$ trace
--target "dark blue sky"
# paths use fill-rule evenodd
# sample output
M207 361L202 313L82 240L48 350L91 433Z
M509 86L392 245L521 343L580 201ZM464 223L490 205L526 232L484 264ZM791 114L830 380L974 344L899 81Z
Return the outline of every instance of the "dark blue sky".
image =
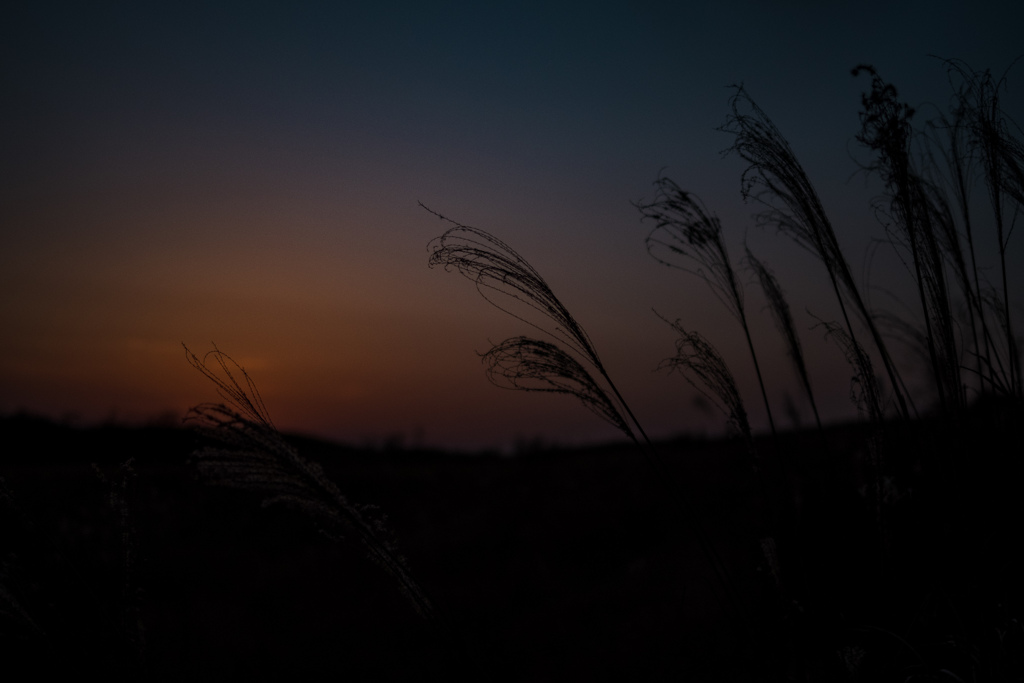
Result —
M499 235L532 261L589 331L625 394L653 434L720 428L721 420L694 411L686 382L651 371L672 350L673 336L650 307L705 333L732 363L756 425L763 423L734 324L699 280L657 266L643 251L645 229L630 202L649 196L660 169L700 196L722 219L737 258L743 237L774 267L793 301L828 416L852 415L842 358L813 331L806 312L835 317L819 266L785 239L756 229L738 193L742 161L719 154L732 140L717 130L728 112L729 85L741 82L786 135L821 194L851 261L859 270L871 238L882 235L869 204L878 187L856 175L858 107L868 79L849 76L856 63L872 63L927 120L950 100L946 68L933 54L1001 73L1023 52L1017 3L816 3L796 2L483 5L479 3L211 3L28 4L7 15L0 30L3 97L0 144L0 321L0 409L133 419L211 398L211 390L181 359L180 341L199 351L214 341L250 368L279 424L356 440L403 432L440 445L500 444L535 434L562 441L604 439L614 434L570 399L502 392L487 384L474 353L525 329L488 307L465 280L426 268L426 242L444 228L416 202ZM767 357L777 356L769 388L776 398L795 387L757 292L748 287ZM900 290L900 263L881 255L874 262L870 280ZM1004 105L1010 113L1022 110L1020 66L1010 72Z

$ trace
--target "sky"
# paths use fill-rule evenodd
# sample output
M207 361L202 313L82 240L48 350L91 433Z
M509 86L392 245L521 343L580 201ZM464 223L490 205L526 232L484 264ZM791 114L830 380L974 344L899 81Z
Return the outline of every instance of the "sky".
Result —
M740 195L741 158L721 155L733 140L722 131L733 84L740 84L785 134L823 200L849 259L878 306L897 306L884 291L907 292L906 270L883 247L868 261L872 240L884 234L870 206L880 186L858 170L858 110L869 80L849 73L859 63L873 64L925 121L946 109L952 93L943 57L1002 74L1022 52L1020 5L1010 2L784 2L652 3L274 3L23 3L0 24L0 327L0 415L26 410L79 424L146 422L218 398L213 385L187 364L183 344L200 355L216 346L246 367L278 428L363 444L391 441L458 449L507 448L530 441L571 444L612 440L618 434L569 396L507 391L489 384L478 357L496 342L533 331L491 306L458 274L427 268L429 242L449 227L418 204L502 238L532 264L591 336L606 368L651 436L721 433L725 417L704 410L683 377L655 370L674 350L675 334L655 312L705 334L730 364L756 430L767 424L739 327L699 278L658 265L645 251L646 226L633 203L654 197L653 181L664 172L720 216L735 261L745 242L775 270L793 308L824 419L851 419L848 368L812 318L838 317L821 265L785 237L756 226ZM746 295L770 400L781 405L789 396L804 424L812 418L754 281L746 275ZM1023 120L1024 61L1009 72L1003 106ZM1021 263L1019 238L1010 257Z

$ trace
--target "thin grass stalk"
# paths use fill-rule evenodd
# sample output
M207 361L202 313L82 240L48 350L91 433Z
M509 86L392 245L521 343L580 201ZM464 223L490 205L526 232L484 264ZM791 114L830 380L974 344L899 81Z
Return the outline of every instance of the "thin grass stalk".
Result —
M481 295L492 305L565 344L568 348L563 350L555 344L526 337L511 338L482 355L490 379L502 378L510 388L573 394L590 410L618 428L639 447L682 521L693 529L701 549L724 592L715 594L729 615L730 623L740 638L755 644L749 625L750 618L736 597L734 582L697 513L681 490L635 415L607 372L586 332L556 296L543 278L527 261L504 242L485 231L456 222L422 205L425 210L454 226L430 242L429 265L456 271L474 282ZM532 320L509 309L514 303L541 316ZM603 388L574 356L589 364L607 386Z
M818 196L785 138L767 115L750 98L742 86L737 86L730 103L733 112L721 130L735 135L735 142L725 153L734 152L750 164L742 175L741 189L744 199L757 201L766 207L758 216L758 224L774 226L817 257L825 266L850 338L857 339L847 311L844 294L848 296L870 333L890 380L902 418L909 418L908 397L902 389L904 385L871 314L861 295Z
M696 333L688 333L678 322L669 324L678 332L676 364L700 376L702 383L729 406L730 419L744 436L764 497L772 547L776 536L782 538L783 551L788 553L788 540L795 525L789 505L779 505L779 499L792 500L792 482L781 448L759 361L750 333L742 286L729 257L720 220L694 194L684 191L670 178L661 175L655 182L657 192L654 201L635 203L644 220L652 221L654 226L645 241L650 254L662 264L694 274L703 279L742 327L768 418L774 447L774 467L764 468L754 447L747 418L730 373L714 347ZM776 562L772 566L780 585L782 580ZM770 470L773 485L768 484L766 469Z
M818 430L823 430L818 409L815 400L801 346L785 295L773 273L746 247L746 260L756 274L768 301L770 310L777 328L786 343L787 351L810 403Z
M611 379L588 334L554 293L543 277L526 260L507 244L486 231L459 223L421 204L422 208L453 226L429 243L428 267L441 266L447 271L455 271L474 282L478 291L490 304L553 338L567 347L567 351L562 352L561 369L571 368L571 376L587 375L580 385L602 393L601 403L614 404L616 416L599 410L598 414L622 431L633 441L637 439L627 421L646 439L646 434ZM596 371L611 391L610 396L572 356L577 357ZM544 375L544 368L526 369L526 374ZM553 378L557 383L566 379L557 367ZM590 396L579 398L589 407L597 405ZM526 310L522 314L512 310L513 305ZM506 341L502 354L512 349ZM545 353L553 353L556 347L550 346Z
M428 267L439 266L448 271L454 270L473 281L479 293L492 305L513 317L558 340L595 367L603 367L592 342L584 329L555 295L546 281L527 261L506 243L486 231L460 223L432 210L421 203L423 209L452 226L429 244Z
M929 309L937 331L935 340L939 374L938 381L943 384L950 411L959 412L965 405L964 385L960 371L961 365L948 282L945 272L946 262L955 263L958 257L958 242L955 237L948 205L936 187L915 175L915 196L918 203L918 212L921 217L921 233L924 237L924 260L928 274L926 279ZM943 238L949 233L953 240Z
M963 227L970 260L969 271L959 240L959 235L951 221L947 229L947 241L956 247L948 250L955 255L954 270L967 305L974 351L980 393L986 394L986 383L991 381L983 366L987 366L991 373L991 351L986 333L979 340L978 325L986 326L984 311L980 299L980 290L970 204L970 181L968 177L971 163L963 141L964 117L962 111L955 113L952 121L943 121L943 126L947 132L946 143L933 145L930 156L932 169L941 167L934 157L934 148L938 148L948 170L947 184L952 188Z
M961 104L970 120L974 143L979 151L998 239L1002 291L1003 317L1006 322L1006 339L1013 396L1020 398L1022 394L1020 360L1010 321L1009 296L1007 278L1006 251L1012 227L1007 229L1003 213L1002 194L1007 193L1020 204L1024 202L1024 173L1021 169L1022 145L1010 135L1007 123L999 105L1000 89L1005 85L1005 75L996 83L988 70L980 74L969 70L963 64L948 62L953 68L957 68L966 82L966 97L962 98Z
M699 332L687 330L679 320L671 321L659 315L677 334L675 355L660 364L658 368L681 372L686 380L725 415L733 432L741 437L747 446L755 470L759 469L760 465L746 411L733 376L724 360L713 345Z
M634 205L641 211L644 220L651 220L656 224L645 240L649 253L662 264L695 274L706 282L713 292L741 325L754 366L772 434L777 438L777 432L756 351L753 344L745 311L743 290L729 257L719 217L708 212L701 200L691 193L684 191L670 178L663 176L654 182L658 192L653 202L647 203L639 202ZM689 260L697 264L695 269L685 265ZM660 249L668 252L666 257L660 256Z
M662 317L678 334L675 356L662 361L658 369L679 370L690 384L727 415L729 422L744 441L754 470L766 495L770 495L757 454L745 409L734 380L728 367L715 348L700 333L687 331L678 319L673 323ZM739 628L753 644L753 637L749 630L750 619L745 610L736 600L731 577L726 567L699 518L685 497L680 497L684 514L698 521L695 527L702 550L708 556L719 579L726 589L729 602L738 619L733 628ZM660 469L664 472L664 466L651 443L647 440L646 445ZM776 508L769 504L769 514L774 514Z
M975 245L974 228L970 206L971 169L973 158L963 135L968 115L963 103L954 113L953 122L944 124L948 132L948 154L938 145L949 169L950 183L963 222L971 263L969 272L962 255L953 268L968 303L974 342L977 371L982 392L988 390L1000 393L1013 393L1012 382L1002 362L988 326L987 305L983 296ZM945 229L951 233L946 242L959 244L955 230ZM997 318L1006 312L1000 303L995 308ZM956 95L963 102L967 96L963 86ZM980 341L977 333L979 325L981 329Z
M682 190L671 178L661 176L655 182L657 192L653 201L635 203L643 218L655 224L645 241L650 255L664 265L696 275L707 283L712 292L740 324L751 356L772 434L775 454L775 467L765 469L754 446L746 413L728 368L712 345L697 333L685 331L678 320L674 324L664 319L678 334L676 356L661 365L682 370L688 381L714 403L720 399L732 425L743 437L764 498L768 532L761 545L784 604L791 603L778 559L776 538L780 539L784 556L789 550L789 540L794 536L795 522L792 507L780 504L780 499L791 500L794 494L780 444L760 365L749 328L742 286L729 257L720 220L693 194ZM769 469L774 485L768 483Z
M215 347L201 359L185 347L187 361L217 386L218 392L227 403L204 403L192 408L186 418L199 426L200 431L219 445L204 447L193 454L200 472L213 484L252 491L260 495L264 506L282 504L298 509L310 517L322 533L336 542L351 533L358 539L370 558L396 580L402 592L418 614L429 621L437 622L435 611L424 591L412 577L403 558L395 546L383 517L373 507L351 504L317 464L304 459L283 438L274 426L256 386L244 368ZM207 362L211 355L220 372Z
M1005 343L1005 326L1002 321L1004 311L1000 299L994 290L986 289L981 292L981 304L983 312L987 310L991 312L1004 335L1000 342L992 333L987 324L981 326L987 346L992 349L991 356L988 360L989 378L996 393L1000 393L1007 396L1013 396L1013 384L1010 371L1004 364L999 347L999 343Z
M833 322L827 322L819 319L818 327L824 327L826 339L833 338L844 355L853 372L850 390L851 399L862 414L866 414L871 431L868 447L868 497L874 517L880 546L883 551L880 555L880 569L884 571L888 535L882 500L884 460L884 401L881 388L877 382L870 358L858 342L847 334L843 327Z
M1002 359L1003 355L1007 356L1009 363L1011 351L1007 349L1000 349L1000 345L1008 344L1007 335L1009 328L1009 321L1005 317L1005 308L997 289L990 285L981 292L983 304L994 318L1001 334L998 338L994 335L989 338L989 342L994 350L993 354L999 373L996 377L998 389L1007 396L1014 396L1014 383L1011 370L1004 363Z
M976 134L981 150L985 175L996 228L999 247L1000 271L1002 289L1003 319L1007 321L1006 330L1007 347L1013 393L1020 396L1019 370L1015 351L1016 345L1009 323L1010 318L1006 260L1006 250L1008 242L1003 216L1001 191L1002 179L1002 169L999 160L1001 143L997 121L998 112L997 103L998 94L994 89L988 98L984 97L989 84L987 79L977 86L978 90L975 112L975 120Z
M885 227L897 242L902 241L910 251L915 283L924 316L930 361L943 412L948 412L959 405L960 387L958 366L952 332L952 320L943 270L943 262L933 220L936 209L930 202L922 180L913 170L910 159L911 120L915 110L898 101L896 88L882 80L873 67L862 65L852 70L855 76L864 71L871 76L871 93L862 94L861 131L857 136L858 141L878 154L878 160L866 168L870 171L877 172L887 187L891 224Z
M926 193L926 201L932 208L932 220L937 228L936 235L940 242L942 255L949 266L950 270L967 306L967 313L973 341L973 348L978 351L977 327L975 321L974 295L971 285L964 254L951 208L945 192L937 182L922 181L922 186ZM949 323L945 326L946 340L950 355L949 370L952 376L951 380L958 383L959 393L956 406L959 410L967 406L966 385L960 373L962 359L952 339L954 319L950 310L952 306L951 298L947 291L946 309L950 314Z

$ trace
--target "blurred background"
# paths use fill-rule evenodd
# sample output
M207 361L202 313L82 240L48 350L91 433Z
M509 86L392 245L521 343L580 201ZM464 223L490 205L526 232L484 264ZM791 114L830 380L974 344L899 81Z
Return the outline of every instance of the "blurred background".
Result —
M848 368L811 317L837 318L822 266L782 235L757 228L739 194L743 160L721 154L733 141L722 131L732 84L742 84L785 134L823 199L849 260L877 306L913 316L906 269L884 246L871 258L873 240L884 235L870 205L880 186L857 169L868 158L854 141L867 76L851 77L855 65L869 62L916 108L920 125L947 109L952 93L944 57L1002 74L1020 54L1021 9L1013 3L909 2L813 2L788 1L702 3L374 3L20 3L0 25L0 413L33 412L73 423L177 421L192 404L217 399L213 385L187 365L182 343L199 355L217 345L252 375L278 428L357 443L392 441L457 449L506 448L526 440L572 445L616 439L616 433L570 398L498 390L485 379L477 354L530 329L487 304L463 277L427 267L428 243L448 227L417 204L494 233L527 257L590 334L613 378L652 437L721 433L725 418L706 409L683 378L654 371L674 349L674 333L651 309L705 334L730 362L757 430L767 425L739 327L699 278L658 265L643 248L647 227L631 202L652 198L659 172L699 195L722 220L736 263L746 242L775 271L791 300L824 420L852 418ZM772 402L793 399L792 423L812 420L758 290L748 275L747 300ZM1021 64L1009 71L1003 105L1013 115L1023 110ZM1011 241L1012 272L1021 273L1021 248Z

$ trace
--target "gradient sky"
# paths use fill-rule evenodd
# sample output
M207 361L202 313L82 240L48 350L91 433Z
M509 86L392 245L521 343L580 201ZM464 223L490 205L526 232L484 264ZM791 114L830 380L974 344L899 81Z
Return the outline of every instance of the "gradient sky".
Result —
M741 82L786 135L817 188L856 270L863 264L871 238L883 234L869 206L879 187L856 173L858 108L869 80L849 75L857 63L872 63L927 120L952 94L941 56L1002 73L1023 50L1020 3L908 2L784 2L647 3L307 3L27 3L0 22L3 97L0 106L0 414L25 410L87 423L109 419L134 422L217 398L213 386L185 363L182 342L200 354L214 342L251 372L278 427L363 443L401 434L417 443L457 447L504 446L534 436L566 444L615 438L615 432L570 398L505 391L488 384L476 354L527 328L488 305L463 277L427 268L427 243L446 227L416 202L502 237L530 261L589 332L611 373L652 436L720 431L725 418L703 414L683 378L653 371L673 351L674 335L651 309L701 331L720 348L737 376L755 427L766 425L738 327L699 279L655 264L643 247L646 229L631 202L650 196L660 170L697 194L721 217L737 259L744 238L774 269L791 298L825 418L851 417L847 368L806 312L836 317L822 267L785 238L756 228L739 194L742 160L719 154L732 140L717 130L728 112L729 85ZM788 394L810 419L760 296L751 283L747 296L773 402ZM906 281L896 260L880 254L870 268L871 282L901 291ZM1010 72L1004 106L1021 121L1024 64ZM1020 239L1010 249L1020 264Z

